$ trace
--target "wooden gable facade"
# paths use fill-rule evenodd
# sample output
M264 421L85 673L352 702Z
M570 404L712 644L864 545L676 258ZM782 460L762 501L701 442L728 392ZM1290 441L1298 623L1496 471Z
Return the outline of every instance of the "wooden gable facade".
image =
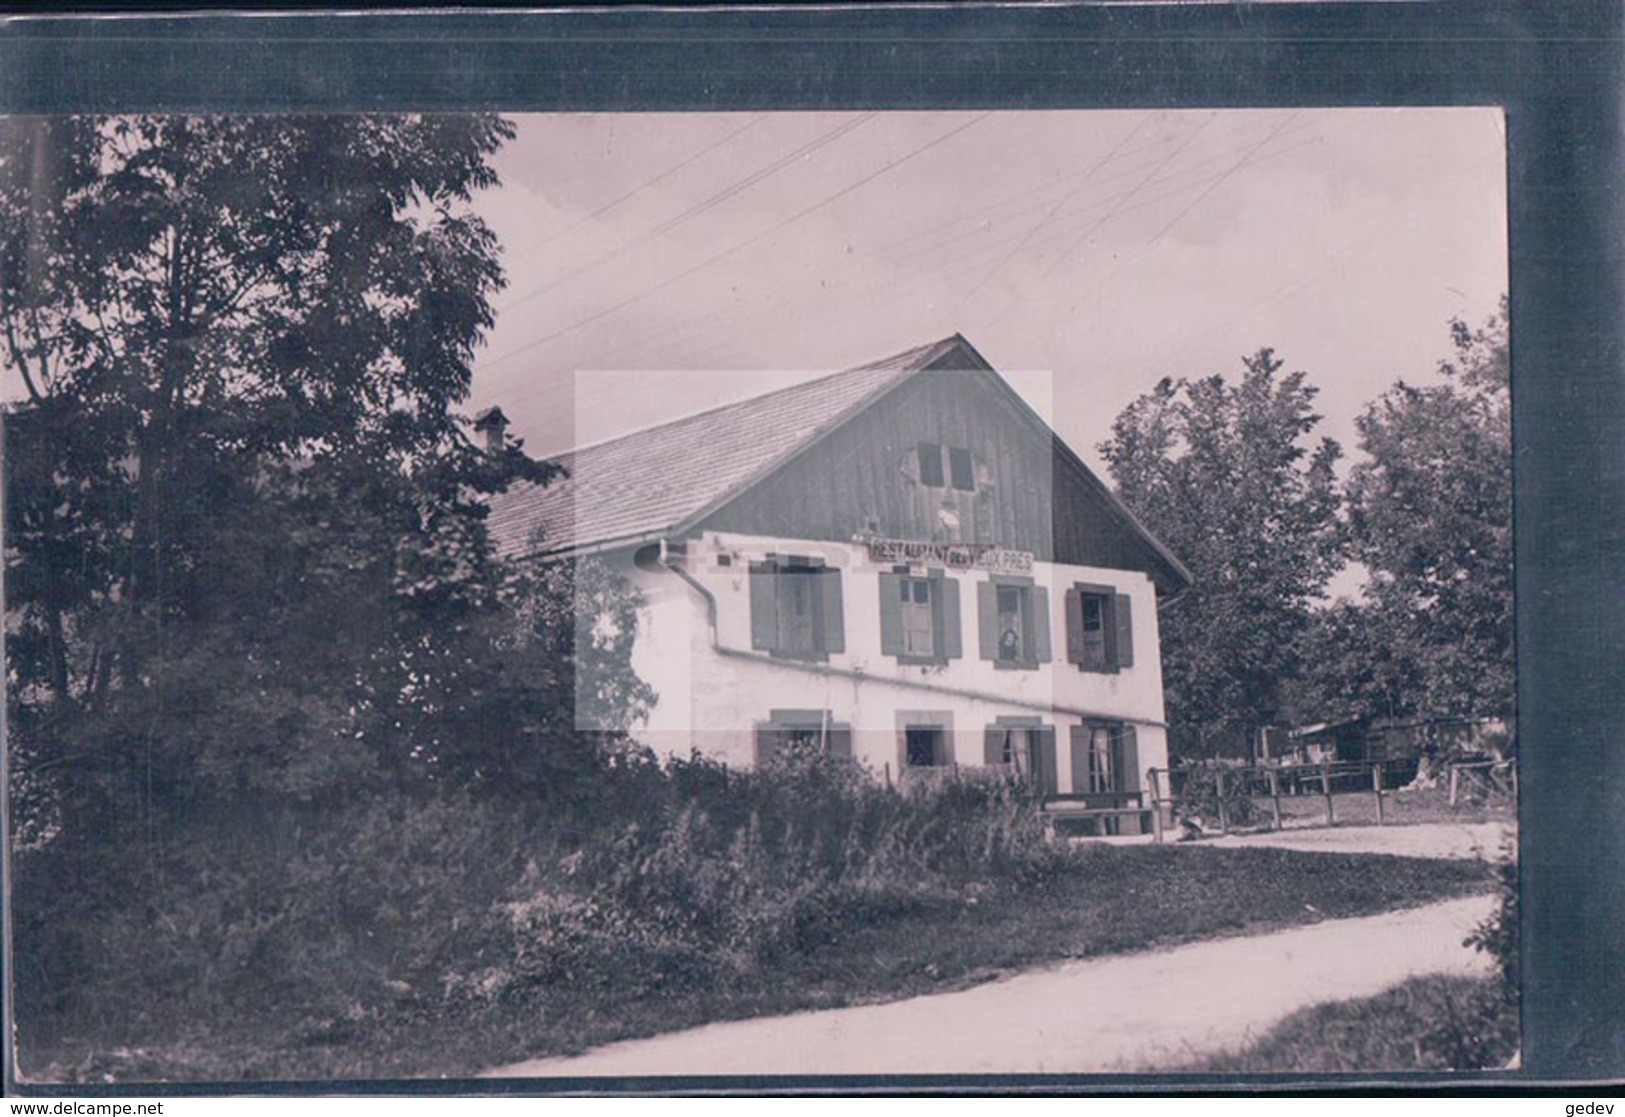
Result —
M1174 592L1185 584L1184 570L1155 546L1106 488L1000 377L966 344L874 399L830 431L693 523L693 528L844 543L863 535L910 540L985 544L1034 554L1035 559L1080 566L1147 571L1161 592Z

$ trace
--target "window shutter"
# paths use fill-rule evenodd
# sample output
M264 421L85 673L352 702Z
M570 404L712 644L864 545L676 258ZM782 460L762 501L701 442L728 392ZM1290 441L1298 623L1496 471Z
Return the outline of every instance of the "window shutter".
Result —
M948 452L950 481L953 488L962 491L975 491L975 483L972 457L967 449L960 447L950 447Z
M1084 661L1082 606L1081 592L1076 587L1065 590L1065 620L1068 662L1081 665Z
M1115 594L1113 607L1115 627L1115 665L1119 667L1128 667L1134 664L1131 598L1125 594Z
M882 654L903 655L903 640L900 593L901 575L883 573L879 577L881 641Z
M819 588L819 604L822 614L822 651L826 653L840 653L845 651L844 632L844 609L841 571L837 568L824 568L819 573L816 584Z
M758 767L767 765L779 755L782 747L782 733L777 729L766 726L757 730L756 755L756 763Z
M943 487L944 481L942 456L939 444L931 442L920 442L917 447L920 483L929 487Z
M1034 661L1040 664L1048 662L1053 658L1051 639L1048 589L1044 587L1036 586L1031 589L1030 601L1031 615L1029 619Z
M1006 730L1000 727L988 727L984 733L984 764L988 766L998 766L1005 763L1003 756L1003 747Z
M1041 788L1043 793L1053 795L1059 793L1058 782L1057 751L1056 731L1053 727L1045 726L1039 730L1039 770L1036 774L1037 786Z
M947 660L963 657L962 627L959 583L953 578L939 575L933 579L934 590L941 602L940 617L942 624L938 634L937 643L940 656Z
M768 562L752 565L749 578L752 644L753 649L771 651L778 650L778 616L777 600L778 582L775 563Z
M1089 772L1090 727L1086 725L1072 725L1070 729L1070 745L1072 792L1079 794L1087 793L1090 789Z
M997 659L997 605L995 584L989 581L977 582L977 589L979 653L981 659L993 661Z
M1137 750L1137 735L1135 727L1130 724L1121 727L1115 735L1117 747L1114 759L1117 785L1119 790L1136 792L1141 790L1140 782L1141 778Z
M853 751L852 730L848 728L835 729L831 727L827 734L827 747L830 757L848 760L853 759Z

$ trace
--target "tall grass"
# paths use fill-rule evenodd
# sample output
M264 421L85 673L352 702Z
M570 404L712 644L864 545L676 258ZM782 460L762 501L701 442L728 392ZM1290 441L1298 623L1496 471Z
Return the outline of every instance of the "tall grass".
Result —
M545 1002L558 991L617 1000L659 990L725 988L811 945L835 941L850 928L951 900L966 891L1019 885L1052 871L1061 855L1045 843L1038 813L1007 781L967 777L903 795L842 761L792 752L758 773L736 773L703 758L658 763L645 751L614 755L597 778L543 803L439 789L417 795L380 791L350 801L237 803L156 820L133 839L99 844L54 842L15 854L16 984L23 1072L60 1074L64 1060L92 1059L73 1074L93 1074L98 1052L181 1042L327 1046L410 1015L455 1017L491 1006Z

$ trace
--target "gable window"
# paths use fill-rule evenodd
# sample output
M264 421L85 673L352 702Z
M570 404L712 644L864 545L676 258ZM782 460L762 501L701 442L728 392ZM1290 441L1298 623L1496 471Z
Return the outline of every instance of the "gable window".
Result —
M844 622L840 571L817 558L789 556L771 558L751 565L750 592L752 647L786 658L827 659L830 654L844 651Z
M934 488L952 488L959 491L972 492L976 490L974 460L967 447L949 446L933 442L919 442L916 447L920 484Z
M925 575L911 574L901 570L880 576L880 605L882 653L897 657L901 664L941 664L962 655L958 582L938 570Z
M834 757L851 758L853 754L851 725L836 722L828 710L806 709L774 709L767 722L758 724L756 736L756 762L758 766L770 763L791 751L822 752Z
M1118 593L1111 587L1079 583L1066 591L1067 659L1085 671L1112 673L1133 665L1132 602L1128 595Z
M1033 669L1051 658L1048 591L1026 578L997 576L978 585L979 655L1001 669Z

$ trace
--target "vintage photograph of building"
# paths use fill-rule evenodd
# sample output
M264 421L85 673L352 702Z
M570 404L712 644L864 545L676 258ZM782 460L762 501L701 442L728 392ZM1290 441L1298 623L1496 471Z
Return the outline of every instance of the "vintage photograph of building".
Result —
M1517 1065L1519 1043L1506 150L1498 108L21 117L0 120L0 316L5 410L8 842L17 1078L32 1084L504 1077L550 1084L645 1077L1489 1072Z

